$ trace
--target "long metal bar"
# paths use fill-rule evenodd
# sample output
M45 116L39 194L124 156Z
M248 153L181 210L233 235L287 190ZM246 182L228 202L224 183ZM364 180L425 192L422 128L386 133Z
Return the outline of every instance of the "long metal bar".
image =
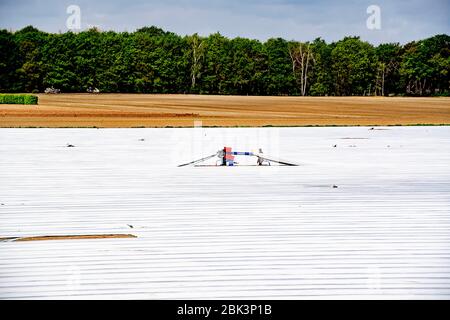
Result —
M251 156L255 155L251 152L227 152L227 154L238 155L243 155Z
M216 153L212 155L196 160L192 161L191 162L179 165L177 166L179 167L188 166L186 165L194 164L196 163L205 161L216 156L218 156L219 152L217 153Z
M289 166L298 166L298 164L290 163L282 160L278 160L272 159L258 155L255 155L259 158L270 162L273 162Z

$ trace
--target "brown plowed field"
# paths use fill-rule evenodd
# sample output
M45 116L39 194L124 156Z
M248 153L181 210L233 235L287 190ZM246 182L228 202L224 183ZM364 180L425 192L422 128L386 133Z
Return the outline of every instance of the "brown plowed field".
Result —
M203 126L297 126L320 125L393 125L436 124L450 124L450 98L350 97L263 97L241 96L179 95L123 94L65 94L49 95L39 94L39 105L32 106L20 105L0 105L0 127L164 127L168 126L179 127L192 127L195 121L202 121Z

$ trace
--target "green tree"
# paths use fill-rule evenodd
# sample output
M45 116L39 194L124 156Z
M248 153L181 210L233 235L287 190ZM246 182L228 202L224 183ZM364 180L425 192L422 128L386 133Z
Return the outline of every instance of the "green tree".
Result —
M403 82L406 87L406 93L417 95L432 94L442 92L449 92L449 79L450 59L450 37L446 35L438 35L421 41L408 43L405 47L405 51L402 58L400 72Z
M398 88L400 80L400 75L399 71L401 60L402 51L402 47L397 43L390 44L381 44L375 48L376 56L376 70L375 93L383 96L396 91Z
M17 64L18 68L15 73L17 80L16 89L20 91L32 92L42 90L42 83L45 71L42 54L42 48L47 40L47 34L38 30L32 26L28 26L18 31L14 34L15 36L17 52Z
M103 92L180 93L234 94L247 95L380 95L400 94L421 95L450 95L450 40L448 35L439 35L404 45L395 44L381 44L375 47L357 37L347 37L335 43L328 44L320 38L304 43L277 38L267 40L264 44L257 40L242 38L229 39L217 33L202 38L196 34L182 37L154 26L141 28L132 33L124 32L102 31L95 28L77 33L48 34L30 26L15 32L0 30L0 92L41 91L51 85L65 92L85 92L88 87L97 87Z
M15 73L18 68L18 62L19 58L17 54L18 52L16 44L14 40L14 35L6 30L0 30L0 92L18 91L17 84L15 81Z
M267 69L266 76L264 81L266 89L266 94L271 95L285 95L292 94L296 89L296 82L292 72L290 59L288 51L288 42L281 38L271 38L264 45L264 49L267 60Z
M230 72L225 82L228 89L227 90L228 93L243 95L248 94L252 95L265 94L265 86L264 81L267 70L266 58L264 53L262 44L256 40L251 40L243 38L235 38L230 41L232 58L230 68L229 67Z
M332 61L332 71L335 83L335 91L337 95L357 95L370 94L374 83L375 75L375 56L373 46L366 42L361 41L358 37L347 37L342 40L337 42L331 53Z
M310 94L317 96L334 95L334 80L332 72L332 59L331 54L335 44L327 44L323 39L317 38L312 43L312 49L314 53L315 60L314 71L311 77L311 81Z
M232 52L230 41L219 33L215 33L205 39L206 46L205 59L205 63L203 81L202 92L212 94L225 94L229 93L228 83L231 74L230 70L233 59L229 52Z

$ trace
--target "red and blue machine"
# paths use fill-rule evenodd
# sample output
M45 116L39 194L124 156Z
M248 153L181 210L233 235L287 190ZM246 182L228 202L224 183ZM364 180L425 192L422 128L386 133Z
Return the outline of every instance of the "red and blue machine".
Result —
M201 162L205 161L214 157L218 157L221 161L221 166L234 166L238 163L235 162L235 156L252 156L257 157L257 165L261 166L262 165L271 165L272 162L277 163L281 165L294 166L298 166L296 164L281 160L276 160L271 157L270 158L262 154L261 148L259 153L247 152L242 152L232 151L232 147L225 147L214 154L209 156L180 165L179 167L190 165L195 165Z
M233 166L235 165L235 161L234 160L236 155L254 156L255 155L251 152L233 152L231 147L224 147L223 151L222 164L224 166Z

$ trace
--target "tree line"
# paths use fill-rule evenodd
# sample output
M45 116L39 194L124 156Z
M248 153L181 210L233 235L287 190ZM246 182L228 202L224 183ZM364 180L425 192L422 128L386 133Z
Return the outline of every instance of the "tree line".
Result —
M46 87L54 87L66 92L86 92L87 87L96 87L103 92L146 93L180 93L258 95L303 95L326 96L361 95L450 95L450 36L443 34L401 45L397 43L388 43L375 46L356 37L348 37L336 42L328 43L319 38L309 42L288 41L281 38L273 38L264 42L239 37L230 39L218 33L203 37L198 35L180 36L153 26L141 28L134 32L104 32L94 29L77 33L69 32L57 34L44 32L30 26L15 32L0 29L0 92L43 92Z

